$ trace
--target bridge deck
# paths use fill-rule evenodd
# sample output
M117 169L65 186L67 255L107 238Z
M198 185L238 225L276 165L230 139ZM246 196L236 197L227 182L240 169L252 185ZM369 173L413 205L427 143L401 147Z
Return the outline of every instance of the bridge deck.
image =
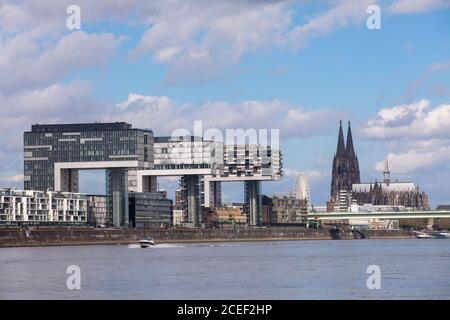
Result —
M311 213L307 216L309 220L348 220L381 219L413 219L436 218L450 218L450 211L411 211L407 212L360 212L356 213L342 212L320 213Z

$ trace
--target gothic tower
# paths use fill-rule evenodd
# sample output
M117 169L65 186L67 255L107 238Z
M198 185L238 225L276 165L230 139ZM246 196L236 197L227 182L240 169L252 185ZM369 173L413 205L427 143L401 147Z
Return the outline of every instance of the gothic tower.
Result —
M331 190L331 198L335 200L339 199L339 191L343 190L352 191L352 184L360 183L360 175L358 159L354 149L350 121L348 124L347 143L345 145L342 125L342 121L340 121L337 149L333 159L332 173Z
M347 190L352 190L352 185L355 184L360 183L360 175L358 158L354 150L350 121L349 120L348 125L347 142L346 151L349 164L349 172L347 186Z
M390 174L388 162L388 160L386 157L385 162L385 167L383 173L384 182L388 185L390 184Z

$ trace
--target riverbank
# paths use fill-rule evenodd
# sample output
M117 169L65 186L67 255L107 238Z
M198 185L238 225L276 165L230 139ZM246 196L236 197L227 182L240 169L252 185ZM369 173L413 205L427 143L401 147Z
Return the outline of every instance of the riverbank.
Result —
M321 229L317 230L298 227L293 227L226 229L183 229L179 228L167 229L147 229L143 230L119 228L112 228L100 229L81 227L29 227L25 228L13 227L2 227L0 231L0 247L52 246L73 245L111 245L136 243L145 236L150 236L158 243L217 242L250 241L281 241L304 240L325 240L338 239L342 240L359 239L402 239L415 237L412 232L404 230L369 230L362 232L355 232L351 230Z

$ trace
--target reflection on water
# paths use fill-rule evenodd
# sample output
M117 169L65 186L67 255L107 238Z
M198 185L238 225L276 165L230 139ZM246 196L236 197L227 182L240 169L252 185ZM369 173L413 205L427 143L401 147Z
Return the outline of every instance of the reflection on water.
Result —
M403 240L305 241L159 244L152 248L142 249L138 245L19 248L0 248L0 298L7 299L169 299L389 299L450 299L450 240L422 240L410 239ZM78 265L81 269L81 290L67 290L66 285L66 270L69 265ZM366 272L368 265L378 265L381 270L381 290L367 290L366 281L369 276Z

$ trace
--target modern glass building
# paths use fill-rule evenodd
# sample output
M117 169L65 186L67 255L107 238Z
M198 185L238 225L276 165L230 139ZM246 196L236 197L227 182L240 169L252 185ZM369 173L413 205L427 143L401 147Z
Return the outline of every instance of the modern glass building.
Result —
M180 170L185 169L195 169L204 168L221 169L223 166L223 143L210 140L205 140L201 137L191 136L181 136L179 137L155 137L154 142L154 165L155 169L167 170L168 169L176 169Z
M31 131L24 133L24 186L26 190L52 190L70 192L79 192L79 170L100 169L106 169L107 209L110 223L119 226L128 224L128 168L150 168L153 164L153 134L152 130L135 129L129 124L122 122L114 123L58 124L33 125Z
M130 193L129 198L129 207L130 219L133 226L137 228L156 228L172 226L173 218L173 207L172 200L167 199L164 192L146 192L142 193Z
M280 180L282 173L282 159L280 151L264 145L252 144L225 145L221 142L196 136L154 137L151 130L134 128L129 124L122 122L108 123L52 124L33 125L30 131L24 133L24 186L26 190L69 192L79 192L79 170L93 170L104 169L106 173L106 200L107 224L128 227L131 219L129 212L129 198L134 193L153 193L157 191L157 177L168 176L181 176L180 185L185 223L189 221L196 225L202 221L201 207L216 207L221 205L221 183L241 181L245 183L246 198L246 211L250 225L260 225L261 197L261 181Z

